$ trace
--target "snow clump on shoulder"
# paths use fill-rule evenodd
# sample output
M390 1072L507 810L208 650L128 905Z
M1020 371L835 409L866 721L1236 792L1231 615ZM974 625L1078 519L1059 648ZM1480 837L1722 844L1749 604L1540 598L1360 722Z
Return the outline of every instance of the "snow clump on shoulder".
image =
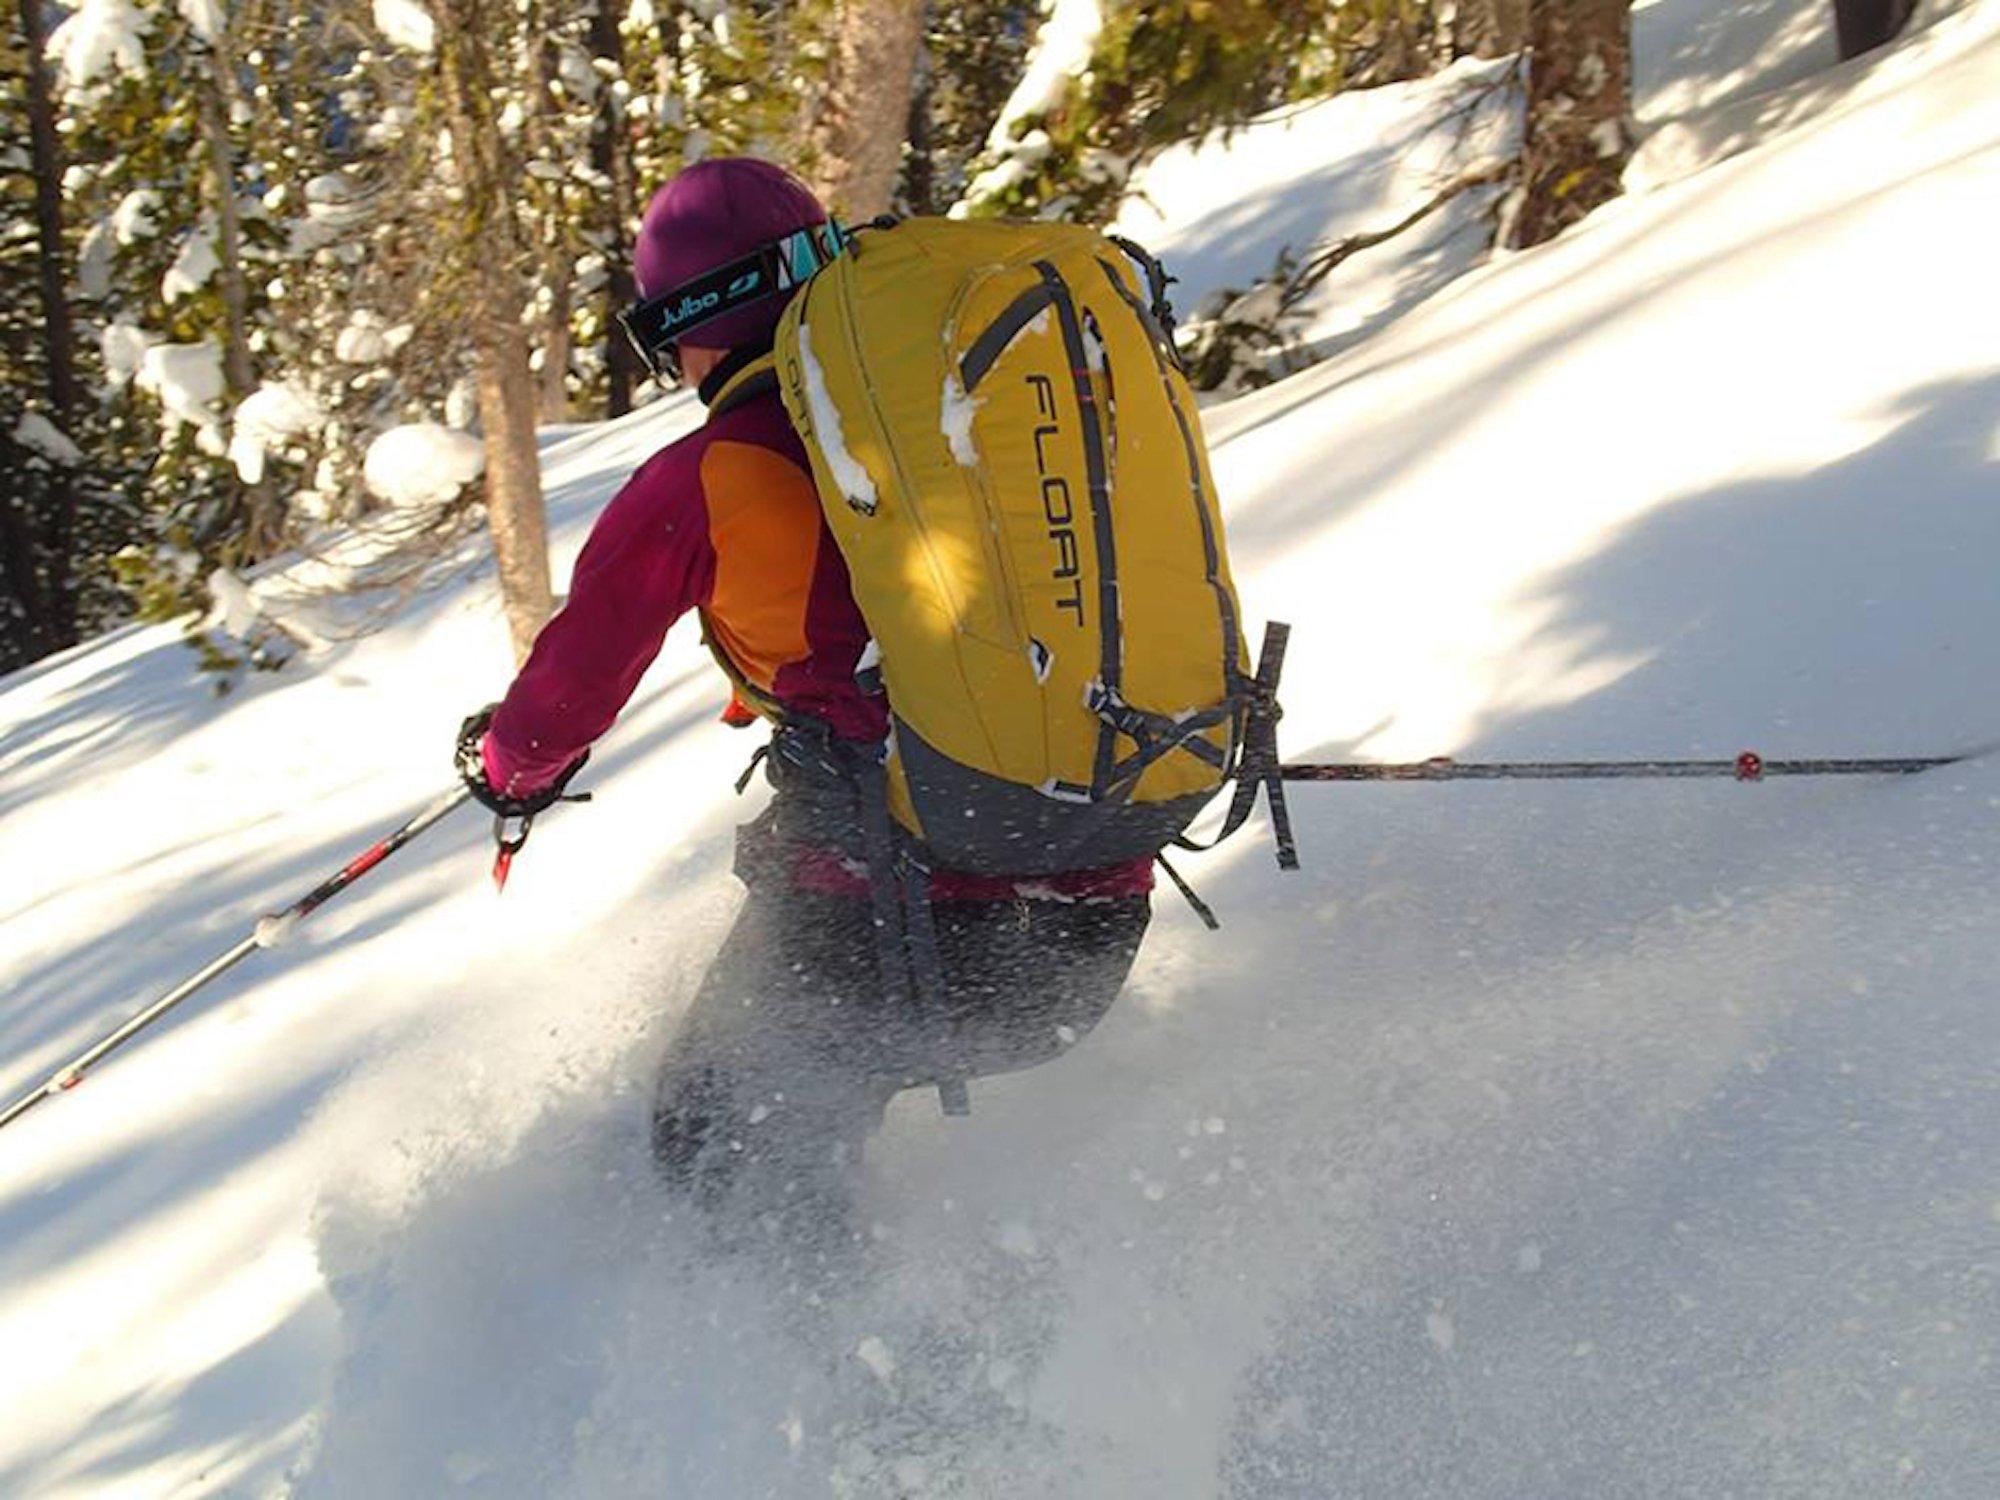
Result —
M956 369L947 367L941 401L941 428L954 458L962 467L976 468L981 460L973 435L973 427L979 405L963 386Z
M480 438L436 423L413 423L391 428L371 442L363 464L363 480L371 493L395 507L418 508L446 504L484 470L484 448Z
M799 353L805 381L808 408L815 437L837 485L850 507L865 515L873 515L879 506L879 498L870 473L848 450L839 412L828 389L823 373L812 352L809 329L801 322L799 329Z

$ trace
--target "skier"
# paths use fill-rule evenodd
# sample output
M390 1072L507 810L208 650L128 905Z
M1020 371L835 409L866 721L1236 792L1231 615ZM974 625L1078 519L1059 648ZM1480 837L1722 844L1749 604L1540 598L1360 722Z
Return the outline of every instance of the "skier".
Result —
M764 770L775 792L766 811L739 831L735 869L749 896L697 994L659 1073L652 1145L667 1178L711 1202L746 1201L753 1212L812 1200L837 1184L893 1095L906 1086L1022 1068L1051 1058L1095 1026L1120 990L1149 923L1150 860L1019 881L935 870L930 887L942 976L942 1016L884 984L864 856L863 805L851 769L887 732L887 707L863 660L870 637L766 357L793 286L742 296L758 256L837 251L840 232L806 186L768 162L720 157L688 167L652 198L637 241L635 343L659 376L692 383L708 411L704 425L645 461L598 519L576 565L566 607L548 623L502 702L466 721L458 762L472 793L498 813L520 816L550 805L625 704L674 621L695 610L723 669L775 722Z

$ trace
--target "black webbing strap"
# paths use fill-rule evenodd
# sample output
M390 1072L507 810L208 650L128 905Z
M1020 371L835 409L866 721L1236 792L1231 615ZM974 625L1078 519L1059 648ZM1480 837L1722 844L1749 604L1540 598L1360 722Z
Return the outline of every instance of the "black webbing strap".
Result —
M941 1110L951 1117L971 1114L966 1077L956 1058L945 994L945 979L930 894L931 872L906 842L898 861L898 869L905 947L909 969L926 1033L931 1063L941 1075L936 1084Z
M965 1077L954 1060L943 966L930 898L931 872L895 825L889 806L885 749L842 742L823 727L788 723L774 738L775 754L794 763L832 772L855 787L881 982L890 1009L907 1011L913 999L926 1040L927 1061L942 1075L936 1085L944 1113L960 1117L971 1113Z
M1177 847L1193 850L1211 849L1230 837L1247 821L1262 790L1270 810L1279 868L1293 871L1299 867L1285 796L1276 729L1282 712L1276 696L1290 632L1289 624L1271 621L1266 628L1255 677L1249 687L1241 758L1236 773L1237 787L1223 825L1215 837L1203 845L1180 837L1174 841Z
M1206 927L1212 931L1220 929L1221 924L1213 910L1194 890L1162 853L1155 856L1155 861Z
M880 758L856 757L854 780L859 796L861 826L880 973L886 999L895 1007L906 1003L909 996L909 966L907 962L903 905L897 898L897 864L887 798L886 775Z
M1143 269L1151 305L1145 312L1154 326L1152 330L1167 359L1185 372L1175 339L1176 321L1167 289L1179 279L1167 274L1161 262L1141 245L1124 236L1108 235L1108 240Z
M1132 740L1137 748L1133 754L1114 764L1107 779L1107 791L1136 780L1150 766L1176 749L1187 752L1218 770L1225 770L1225 753L1202 735L1208 730L1231 720L1243 705L1241 699L1234 699L1204 710L1177 718L1138 708L1126 702L1117 691L1097 682L1086 695L1086 706L1121 735Z

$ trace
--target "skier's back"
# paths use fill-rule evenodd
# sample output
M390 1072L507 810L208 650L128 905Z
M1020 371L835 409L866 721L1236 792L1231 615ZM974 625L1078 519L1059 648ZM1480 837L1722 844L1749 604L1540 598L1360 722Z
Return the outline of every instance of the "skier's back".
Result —
M669 1177L711 1196L747 1189L759 1204L814 1190L860 1143L897 1089L1026 1066L1055 1055L1097 1023L1121 988L1149 920L1150 860L1015 879L932 871L926 922L935 928L935 983L913 989L886 972L871 876L869 806L856 770L876 759L889 721L879 685L863 666L870 635L822 512L804 447L787 418L767 356L791 288L733 302L716 276L775 245L792 257L838 250L826 213L803 185L766 162L716 158L683 171L650 204L634 259L642 297L634 332L655 371L694 382L709 414L703 426L646 461L599 518L574 570L570 594L479 736L469 782L493 805L521 809L547 803L625 704L675 619L693 609L737 689L775 721L766 771L775 793L765 813L739 831L736 869L750 895L684 1020L660 1075L653 1146Z

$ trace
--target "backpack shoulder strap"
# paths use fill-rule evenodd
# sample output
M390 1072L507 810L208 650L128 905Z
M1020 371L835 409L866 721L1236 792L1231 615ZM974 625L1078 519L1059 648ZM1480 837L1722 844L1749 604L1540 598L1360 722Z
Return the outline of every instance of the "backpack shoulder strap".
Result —
M778 386L774 355L767 350L748 360L732 371L726 373L718 389L708 399L707 422L713 422L731 410L760 395L777 392Z

